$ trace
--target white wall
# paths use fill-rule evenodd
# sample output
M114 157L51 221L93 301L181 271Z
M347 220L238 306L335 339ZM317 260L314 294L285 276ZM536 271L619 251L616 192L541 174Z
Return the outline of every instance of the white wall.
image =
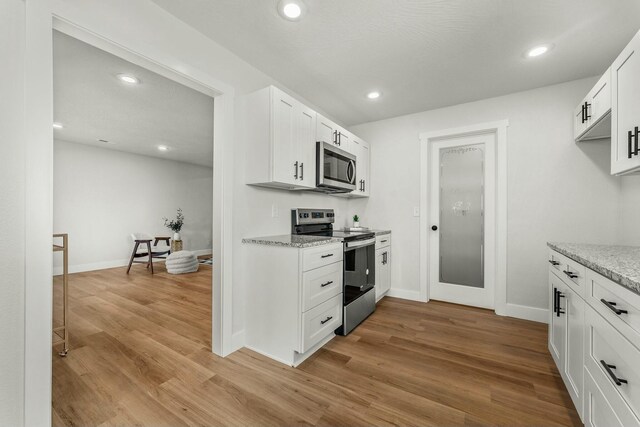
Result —
M351 202L349 209L362 215L363 222L378 228L391 228L393 232L393 252L392 285L394 289L417 291L419 287L419 218L413 216L413 208L419 206L420 168L419 133L508 119L508 184L507 303L537 308L547 308L546 286L547 282L546 241L565 241L599 243L613 243L618 239L617 214L620 191L620 179L609 175L609 144L600 142L577 144L573 143L572 114L574 108L596 81L592 78L553 86L356 126L350 130L371 143L372 168L371 199Z
M25 3L20 0L3 0L0 4L0 55L2 62L0 69L0 240L0 339L4 350L0 352L0 425L17 426L23 423L24 341L24 311L25 189L25 179L24 106Z
M133 244L129 234L136 232L146 233L152 236L172 236L173 232L164 227L163 217L174 218L178 207L182 208L185 216L185 224L181 234L185 250L210 250L212 246L212 202L213 172L211 168L102 148L56 140L54 144L54 183L53 187L54 233L69 233L70 259L70 272L85 271L124 265L128 263ZM56 257L56 266L60 265L61 257Z
M640 246L640 174L621 177L621 193L619 209L619 243L625 245Z

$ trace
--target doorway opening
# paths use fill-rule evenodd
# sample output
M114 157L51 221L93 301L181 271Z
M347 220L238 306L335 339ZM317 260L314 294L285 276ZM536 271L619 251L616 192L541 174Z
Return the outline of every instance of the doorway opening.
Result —
M114 415L134 401L146 407L154 404L144 400L153 377L189 378L187 354L212 350L212 322L213 172L214 99L208 93L187 86L56 30L53 34L54 130L53 155L53 233L65 235L65 259L54 255L52 385L53 425L96 425L113 419ZM129 264L133 258L143 260L142 264ZM68 282L61 274L66 266ZM92 382L99 378L99 388ZM172 230L166 227L173 220Z
M432 299L485 308L494 309L497 314L505 314L506 304L506 130L508 123L504 121L430 133L421 134L421 236L421 258L420 265L421 295L424 300Z

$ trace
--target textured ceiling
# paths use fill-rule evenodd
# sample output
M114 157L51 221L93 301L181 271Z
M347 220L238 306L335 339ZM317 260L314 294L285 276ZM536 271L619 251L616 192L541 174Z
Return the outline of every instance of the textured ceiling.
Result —
M55 139L78 143L207 166L213 166L213 99L205 95L59 32L54 32L54 121L62 123L65 129L54 129ZM118 80L117 74L132 74L141 80L140 85L125 85ZM157 151L157 145L165 145L171 148L168 152ZM98 139L108 140L111 144L99 142Z
M276 10L277 0L152 0L158 5L298 93L346 124L356 124L485 98L601 74L640 27L640 0L304 0L309 11L301 21L291 22L281 19ZM543 43L554 43L551 53L535 59L528 59L523 55L528 48ZM383 96L374 103L364 97L372 89L382 90Z

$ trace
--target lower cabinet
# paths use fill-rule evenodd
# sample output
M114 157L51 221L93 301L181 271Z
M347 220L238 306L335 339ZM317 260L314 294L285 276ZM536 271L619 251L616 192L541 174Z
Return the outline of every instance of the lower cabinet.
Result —
M574 261L554 251L550 251L549 284L550 305L549 338L548 347L577 410L586 426L640 426L640 334L635 327L635 316L628 315L640 312L640 296L583 266L576 266ZM578 274L583 278L579 281L573 280Z
M246 327L245 332L245 346L273 359L291 366L297 366L328 341L335 336L335 330L341 326L343 321L343 243L337 243L314 247L301 248L255 244L244 245L251 263L244 270L244 282L246 286L247 302L245 310Z
M386 234L388 235L377 236L376 241L376 280L375 289L376 303L387 294L391 287L391 234Z

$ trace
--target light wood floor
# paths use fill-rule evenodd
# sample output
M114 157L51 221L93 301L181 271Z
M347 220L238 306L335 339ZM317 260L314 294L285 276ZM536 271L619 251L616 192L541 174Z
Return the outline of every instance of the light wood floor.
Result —
M244 349L224 359L210 353L211 307L211 268L202 266L198 273L179 276L168 275L161 264L153 277L139 264L128 277L123 268L76 274L70 276L71 350L65 359L53 354L53 418L55 426L130 425L170 426L238 425L418 425L582 425L546 348L546 325L497 316L489 311L437 302L423 304L385 297L375 313L347 337L337 337L296 370Z

